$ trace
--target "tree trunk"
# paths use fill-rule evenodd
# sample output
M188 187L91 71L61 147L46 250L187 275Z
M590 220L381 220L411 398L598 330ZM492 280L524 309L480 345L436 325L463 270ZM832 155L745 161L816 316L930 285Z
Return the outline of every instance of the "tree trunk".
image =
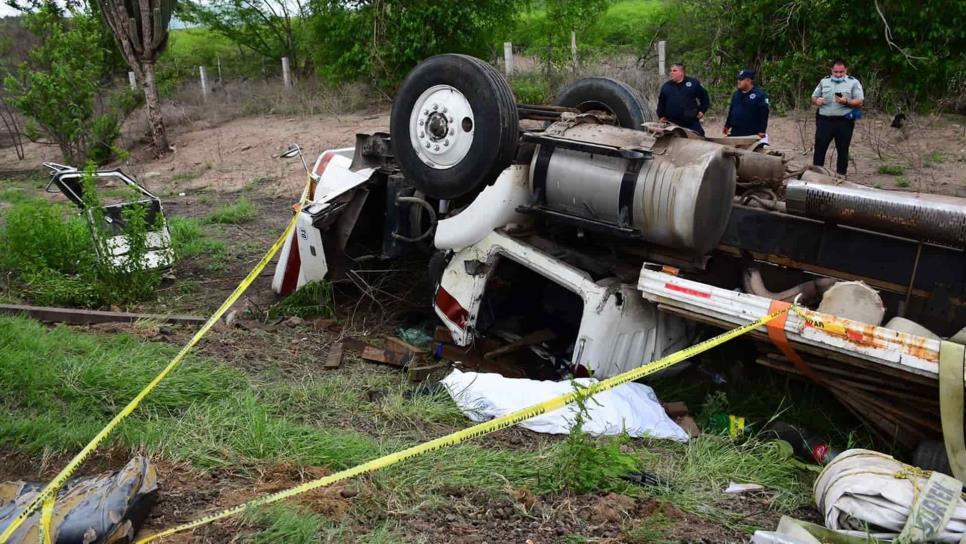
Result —
M153 62L146 62L142 64L143 76L143 85L147 109L147 114L151 135L155 150L157 156L162 156L170 150L167 138L162 115L155 76L154 66Z

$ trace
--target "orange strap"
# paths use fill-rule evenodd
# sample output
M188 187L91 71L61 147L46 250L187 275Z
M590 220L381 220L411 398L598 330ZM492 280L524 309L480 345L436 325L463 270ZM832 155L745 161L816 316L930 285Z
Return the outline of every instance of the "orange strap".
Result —
M768 322L767 327L768 337L784 356L789 359L800 373L815 383L820 384L823 382L812 368L805 362L791 346L788 341L785 331L785 326L789 312L785 311L778 317ZM791 306L790 304L779 300L773 300L769 309L769 313L786 310Z

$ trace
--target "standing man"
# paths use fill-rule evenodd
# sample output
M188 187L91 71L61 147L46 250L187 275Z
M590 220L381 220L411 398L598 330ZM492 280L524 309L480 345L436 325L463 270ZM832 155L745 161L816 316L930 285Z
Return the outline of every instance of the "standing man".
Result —
M704 132L700 122L710 105L708 93L695 78L686 77L683 64L677 63L671 65L670 79L662 85L659 96L657 110L658 116L662 122L670 122L685 128L691 129L703 136Z
M737 78L737 90L733 93L726 122L723 131L724 135L737 136L744 136L757 135L761 140L766 138L769 113L769 100L767 94L758 86L754 84L755 74L754 70L744 69L739 72Z
M860 109L864 103L864 93L860 82L847 74L847 66L844 60L836 59L832 66L832 74L822 79L812 94L812 102L817 106L815 144L813 164L817 166L824 166L826 153L830 142L834 139L837 152L836 172L843 176L847 175L850 142L853 134L855 120L860 116Z

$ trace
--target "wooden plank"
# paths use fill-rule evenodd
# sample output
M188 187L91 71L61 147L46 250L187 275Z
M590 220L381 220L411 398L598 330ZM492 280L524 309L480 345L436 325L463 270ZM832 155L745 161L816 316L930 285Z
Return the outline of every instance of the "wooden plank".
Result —
M428 353L428 350L423 348L419 348L408 343L397 337L390 337L385 337L386 348L391 350L411 353L416 354L423 354Z
M483 357L488 360L491 360L504 355L518 351L532 345L555 339L559 336L553 331L549 329L541 329L523 337L518 340L505 345L491 351L485 353Z
M171 315L102 311L54 307L8 304L0 304L0 314L11 315L26 315L34 319L45 322L79 324L91 324L113 322L120 322L131 323L143 320L149 320L163 323L204 325L208 318L186 315Z
M344 344L341 342L335 342L330 347L323 368L330 369L338 368L341 366L344 354Z
M362 350L361 358L366 361L384 364L402 368L410 364L416 358L415 354L408 352L400 352L392 350L382 349L372 346L367 346Z

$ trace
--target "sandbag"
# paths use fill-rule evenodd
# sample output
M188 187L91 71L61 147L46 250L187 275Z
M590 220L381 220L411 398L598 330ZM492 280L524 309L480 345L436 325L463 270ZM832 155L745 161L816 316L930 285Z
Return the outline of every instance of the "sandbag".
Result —
M856 536L869 536L883 540L894 540L902 533L906 538L906 542L941 542L958 543L966 532L966 504L961 495L961 483L949 476L923 470L900 462L890 456L870 450L854 449L842 453L830 462L821 472L814 485L816 504L824 519L825 527ZM910 511L918 513L910 520ZM935 532L927 538L921 535ZM942 507L948 503L948 510Z
M117 472L78 478L68 481L58 494L52 518L53 541L57 544L118 544L132 542L156 499L158 487L156 466L145 457L136 456L123 468ZM20 482L0 482L0 533L42 492L44 484ZM13 533L7 544L37 544L39 537L40 508Z

